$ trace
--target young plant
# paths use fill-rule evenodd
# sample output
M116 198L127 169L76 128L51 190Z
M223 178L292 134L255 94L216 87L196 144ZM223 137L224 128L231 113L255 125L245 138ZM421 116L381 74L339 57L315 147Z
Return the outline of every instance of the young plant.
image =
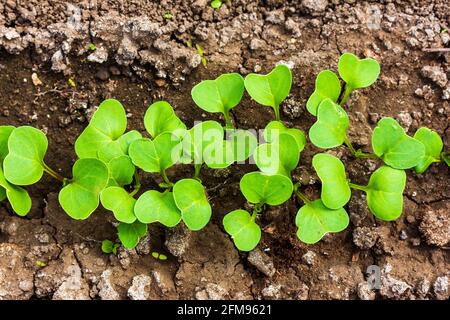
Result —
M130 224L124 223L120 223L118 227L117 227L119 239L124 247L128 249L132 249L132 248L136 247L139 242L139 240L147 234L147 225L142 223L138 221L134 221L136 222Z
M117 251L120 246L120 243L114 243L111 241L106 239L102 241L102 245L101 248L103 253L108 254L112 254L117 255Z
M440 162L445 160L443 151L443 143L441 137L434 131L424 127L420 127L414 135L414 139L421 142L425 148L425 152L423 156L418 163L414 168L417 173L424 173L432 163ZM450 166L448 162L446 163Z
M306 106L307 109L312 115L317 116L317 110L320 104L326 99L330 99L332 102L337 103L341 93L341 85L339 79L335 73L329 70L322 70L318 75L315 82L315 90L308 100Z
M279 109L280 105L288 96L292 85L292 74L290 68L283 64L279 64L269 73L265 75L255 74L251 73L246 76L244 82L246 90L253 100L262 105L272 107L275 113L275 120L280 121L280 113Z
M136 202L134 209L134 213L140 222L148 224L158 222L167 227L175 227L181 220L181 213L176 204L172 192L167 191L162 193L155 190L149 190L142 194Z

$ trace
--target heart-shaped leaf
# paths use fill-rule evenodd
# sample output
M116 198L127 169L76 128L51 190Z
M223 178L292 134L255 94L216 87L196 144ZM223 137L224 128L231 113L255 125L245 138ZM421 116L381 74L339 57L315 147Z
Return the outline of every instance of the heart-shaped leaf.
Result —
M340 208L335 210L327 208L320 199L313 201L306 204L300 208L297 214L295 222L297 227L298 227L297 236L302 242L309 244L313 244L319 241L328 233L334 233L342 231L349 225L349 216L344 208Z
M9 152L4 160L3 166L5 178L14 185L30 185L35 183L41 179L44 171L44 159L48 146L48 142L45 134L41 131L32 127L27 126L23 126L14 129L11 133L8 140L8 148Z
M415 170L417 173L421 173L425 172L432 163L441 161L441 153L443 149L443 143L441 137L434 131L424 127L420 127L415 133L414 138L422 143L425 147L425 155L420 159L419 163L415 166Z
M289 95L292 84L292 74L290 69L285 64L280 64L274 68L271 72L266 75L254 74L248 74L244 81L245 87L250 96L258 103L265 106L269 106L273 108L275 112L276 120L280 120L279 110L279 106L288 95Z
M259 145L256 149L253 156L256 164L261 171L267 174L281 174L290 177L290 172L297 167L299 161L300 153L299 148L298 150L296 140L289 134L285 133L281 133L278 138L273 142Z
M8 153L8 140L12 132L15 128L14 126L0 126L0 162L2 162L7 155Z
M103 207L113 212L114 216L118 221L130 224L134 222L136 219L134 212L134 208L136 201L127 191L122 188L113 186L114 187L108 187L100 193L100 199Z
M265 203L273 206L281 204L285 202L291 197L293 190L293 185L291 180L287 177L283 175L267 175L260 172L252 172L244 175L240 182L240 190L248 202L255 204L263 204Z
M242 162L249 158L253 154L256 147L257 147L258 143L256 135L249 130L237 129L232 130L227 130L227 141L230 141L232 145L234 156L234 162Z
M148 224L150 223L159 222L167 227L174 227L181 221L181 213L176 204L172 192L167 192L161 193L153 189L142 194L137 201L134 210L136 216L140 222Z
M107 99L101 103L90 121L89 125L84 130L75 142L75 151L79 158L96 158L99 150L105 145L118 138L124 134L127 124L126 112L122 105L119 101L112 99Z
M195 231L199 230L206 226L210 219L211 218L212 210L207 198L205 190L202 184L198 181L194 179L182 179L175 183L173 187L173 195L176 205L181 212L182 219L189 229Z
M447 165L448 166L450 167L450 153L442 153L441 155L442 161L444 161Z
M324 153L317 154L313 157L312 164L322 182L321 198L324 205L330 209L338 209L344 206L350 199L351 195L351 191L343 163L337 157Z
M305 133L301 130L294 128L288 128L280 121L271 121L266 127L263 134L266 142L271 143L276 141L282 133L288 134L292 136L295 140L297 144L299 152L303 151L306 144L306 138Z
M98 158L104 162L107 163L113 159L121 156L128 155L129 146L132 142L137 140L142 139L142 135L137 131L133 130L124 134L117 139L106 144L98 150Z
M135 172L135 167L131 160L132 159L128 156L123 155L113 159L107 164L108 169L109 173L109 177L108 186L118 186L122 187L129 184L133 181L133 177Z
M175 136L180 137L183 135L186 128L185 124L181 121L175 113L172 107L168 102L164 101L157 101L150 106L147 110L144 117L144 125L147 131L153 139L161 134L167 132L172 132Z
M234 242L237 248L242 251L250 251L254 249L260 241L261 235L261 231L260 227L256 224L251 216L247 211L239 209L231 212L226 215L223 219L223 223L225 231L232 236Z
M425 146L419 141L407 135L397 121L392 118L386 117L380 120L373 132L372 137L372 146L374 153L384 161L388 165L397 169L406 169L415 167L425 155Z
M120 223L118 227L117 227L119 239L124 247L128 249L132 249L136 247L139 242L140 238L144 237L147 233L147 225L140 222L136 220L133 224Z
M328 98L332 100L333 102L337 102L341 92L341 87L339 79L335 73L329 70L322 70L318 75L315 82L315 90L308 100L306 105L307 109L312 115L316 116L318 107L322 101Z
M30 211L32 203L31 199L26 190L20 187L14 185L10 183L5 179L3 171L0 164L0 190L1 188L0 197L1 201L5 199L5 197L8 199L14 212L20 216L25 216Z
M224 114L228 126L230 126L229 111L240 103L244 92L244 80L240 74L234 73L230 73L228 74L223 74L214 80L205 80L194 86L191 92L192 98L196 104L198 106L205 111L213 113L219 112Z
M382 220L389 221L395 220L401 215L403 208L403 193L406 183L406 174L403 170L399 170L386 166L382 166L375 171L371 176L366 190L367 196L367 201L370 211L378 218Z
M352 53L344 53L340 58L338 63L338 67L339 73L341 77L346 83L346 85L353 89L364 88L369 86L373 84L377 79L380 73L380 67L379 63L375 60L370 58L360 59Z
M95 159L78 159L75 163L72 169L73 177L69 184L62 188L59 194L59 202L66 213L75 220L82 220L88 218L91 214L99 206L99 194L107 185L109 176L108 169L102 161Z
M345 141L349 124L349 119L347 113L340 106L329 99L323 100L319 106L317 114L317 120L309 130L309 137L312 143L316 146L324 149L337 147Z
M181 154L181 144L178 138L171 133L167 132L159 135L153 140L147 139L140 139L133 142L132 143L129 148L129 154L133 164L147 172L158 173L167 169L177 162L180 158Z
M203 154L204 161L207 166L214 169L219 169L226 168L234 162L235 157L234 153L233 144L231 141L223 140L216 143L211 143L204 149Z

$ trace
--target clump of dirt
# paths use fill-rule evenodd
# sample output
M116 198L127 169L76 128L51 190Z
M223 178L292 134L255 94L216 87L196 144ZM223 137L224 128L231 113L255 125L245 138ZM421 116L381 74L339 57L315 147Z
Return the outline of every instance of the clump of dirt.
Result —
M306 100L313 91L315 75L325 67L335 71L340 53L347 51L377 59L382 65L381 77L372 87L353 93L347 108L351 121L350 136L357 147L370 151L371 129L382 116L393 116L411 135L422 125L436 130L443 138L447 150L450 145L450 53L440 50L450 46L448 4L444 0L380 2L325 0L317 1L239 0L227 2L218 10L211 9L207 0L179 1L55 1L20 0L0 2L0 124L32 125L46 132L50 141L47 163L68 177L75 158L73 143L100 102L109 96L120 100L127 109L130 127L144 131L142 119L148 105L158 99L168 100L182 120L190 127L195 120L220 119L217 115L205 115L190 99L190 88L201 80L212 79L225 72L267 72L278 62L285 62L293 68L294 80L291 94L282 106L282 116L290 126L307 131L315 120L305 110ZM68 218L57 202L58 186L47 176L29 190L33 199L33 211L25 218L15 217L6 202L0 206L0 299L375 299L448 299L449 257L448 253L450 204L449 169L443 164L433 164L424 175L409 172L402 218L392 223L377 221L368 210L364 193L355 192L347 207L352 223L343 233L329 235L316 245L307 245L297 241L294 217L300 205L294 199L279 207L267 208L257 219L264 233L257 250L251 253L239 253L222 227L222 217L230 211L246 205L239 191L240 176L256 168L250 165L235 166L230 170L204 170L202 178L214 211L211 223L203 231L191 232L181 226L168 231L158 225L151 225L149 235L133 250L120 249L117 256L102 254L101 240L116 238L112 214L100 209L86 221L75 221ZM271 109L260 106L245 96L241 104L232 111L233 122L240 128L263 128L273 117ZM330 151L342 160L352 181L363 184L381 163L373 160L355 160L344 147ZM306 186L304 191L313 198L320 195L320 182L311 167L312 155L321 151L308 144L293 177ZM192 168L177 166L167 172L174 179L192 175ZM150 175L143 178L144 189L155 189L160 181ZM195 44L203 48L208 67L202 65ZM168 260L160 261L151 257L152 250L168 255ZM168 11L173 19L163 18Z

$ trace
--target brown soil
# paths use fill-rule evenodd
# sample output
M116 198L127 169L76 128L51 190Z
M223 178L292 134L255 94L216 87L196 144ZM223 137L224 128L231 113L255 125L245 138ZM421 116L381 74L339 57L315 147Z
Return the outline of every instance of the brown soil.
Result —
M354 93L347 107L351 120L351 138L359 148L370 150L371 129L381 116L394 116L412 135L419 126L429 126L443 137L445 148L450 151L450 54L421 51L425 48L442 48L450 45L450 34L444 30L450 26L449 6L446 0L379 2L324 0L261 1L233 0L214 12L206 0L178 1L127 0L118 5L110 1L71 1L2 1L0 10L0 124L32 125L45 131L49 139L48 164L68 177L75 158L73 143L102 99L112 97L121 101L129 113L129 127L144 131L142 120L145 110L153 100L168 100L188 127L198 120L220 117L204 114L190 99L190 88L203 79L212 79L224 72L266 72L281 60L293 66L294 82L290 98L284 103L282 116L290 125L307 131L314 121L303 106L313 90L315 75L324 68L335 70L339 55L346 51L375 58L382 64L382 75L373 87ZM204 230L192 233L180 226L171 231L152 224L149 236L134 250L119 250L118 256L102 254L100 247L101 240L116 238L112 214L100 209L87 220L80 222L69 219L57 202L58 185L47 176L29 190L33 199L33 211L25 218L15 217L6 201L0 206L0 299L126 299L260 299L448 299L450 270L450 205L449 168L442 164L434 164L424 175L408 172L408 183L404 198L404 213L397 222L387 223L377 220L368 212L363 194L356 191L347 207L352 223L344 232L328 236L316 245L305 245L296 238L295 215L300 204L292 200L280 207L267 208L259 218L263 233L258 249L250 254L237 251L220 222L227 212L246 205L237 185L242 174L256 169L249 165L217 171L204 169L203 177L214 212L212 220ZM241 128L263 128L272 117L271 109L256 105L248 96L233 111L234 122ZM344 147L333 151L345 162L350 179L365 184L378 163L372 160L354 160ZM312 197L318 196L320 185L311 165L311 158L318 150L308 145L294 177L307 185L304 191ZM365 270L373 264L381 269L381 286L374 291L367 286L371 279ZM183 44L188 40L202 45L208 62L204 68L195 50ZM168 172L175 179L192 174L192 167L178 166ZM160 178L147 174L143 182L146 189L156 188ZM154 250L168 255L168 261L157 261L150 254ZM167 22L162 16L169 10L175 18ZM32 73L37 75L43 85L32 83ZM87 48L92 41L98 47L94 53ZM74 89L67 84L69 77L77 84Z

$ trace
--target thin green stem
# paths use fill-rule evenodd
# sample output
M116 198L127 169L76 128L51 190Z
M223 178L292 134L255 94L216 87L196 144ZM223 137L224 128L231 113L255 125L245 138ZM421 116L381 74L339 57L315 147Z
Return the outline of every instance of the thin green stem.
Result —
M200 172L201 174L202 164L194 164L194 171L195 169L194 178L198 180L199 180Z
M134 181L135 181L133 190L134 191L130 192L130 196L132 196L132 197L138 193L141 187L141 182L138 174L135 171L134 177Z
M172 186L173 184L169 179L166 174L165 170L161 170L160 174L162 177L164 181L167 185Z
M349 97L353 90L353 88L347 85L346 85L344 94L340 102L339 103L340 106L343 106L347 101Z
M226 129L233 129L234 127L232 123L230 115L230 111L225 109L223 114L225 119L226 125Z
M259 204L255 204L253 208L253 212L251 217L251 221L253 221L254 222L258 213L260 213L262 210L262 206L265 204L263 203L257 203Z
M366 192L368 190L367 186L364 186L356 184L349 182L349 186L353 189L364 191Z
M355 149L352 144L347 135L346 135L344 139L344 143L349 149L351 153L355 156L356 156L356 152L357 153Z
M311 201L306 195L301 192L297 190L296 190L295 194L296 194L298 198L304 202L305 204L309 204Z
M275 119L276 121L280 121L280 110L279 106L280 105L276 106L273 108L275 113Z
M348 147L353 156L357 158L368 158L375 159L379 157L372 153L366 153L361 151L360 149L356 150L349 139L348 136L345 136L344 140L344 144Z
M62 182L64 184L67 179L62 176L48 166L47 164L43 163L43 165L44 171L54 178Z

